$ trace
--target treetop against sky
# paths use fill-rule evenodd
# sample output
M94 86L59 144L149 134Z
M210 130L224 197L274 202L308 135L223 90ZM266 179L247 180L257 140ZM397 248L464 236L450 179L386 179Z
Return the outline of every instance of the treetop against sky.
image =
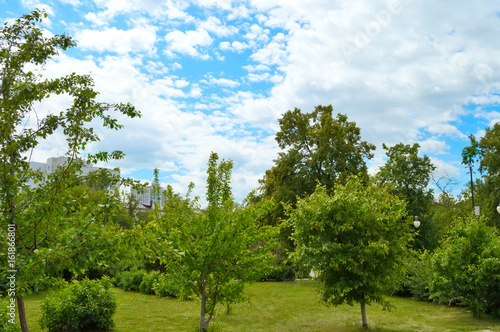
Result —
M467 136L471 134L482 136L486 127L491 126L499 120L500 46L496 41L500 31L500 5L495 2L439 2L424 5L416 1L287 1L267 0L231 1L195 0L191 1L109 0L82 1L76 0L33 0L11 1L1 0L0 20L11 21L36 8L44 8L49 14L43 25L49 35L66 33L74 37L79 45L49 63L42 72L45 77L57 77L73 72L92 75L104 101L129 101L143 113L142 119L123 119L125 128L118 132L98 129L101 140L88 146L86 152L121 150L128 156L109 165L120 167L124 175L151 182L153 168L160 168L162 184L172 184L176 191L183 191L191 181L197 184L194 194L202 196L206 162L211 151L234 161L233 186L237 200L241 200L272 165L279 149L274 137L279 128L278 120L286 111L298 108L308 113L318 105L333 105L335 113L345 114L361 128L362 139L376 145L375 157L367 163L371 174L385 162L383 145L420 143L422 154L427 154L437 167L437 172L460 179L459 191L468 179L461 161L460 150L468 144ZM57 134L48 139L33 155L34 162L65 154ZM35 106L40 117L64 107L68 101L64 95Z

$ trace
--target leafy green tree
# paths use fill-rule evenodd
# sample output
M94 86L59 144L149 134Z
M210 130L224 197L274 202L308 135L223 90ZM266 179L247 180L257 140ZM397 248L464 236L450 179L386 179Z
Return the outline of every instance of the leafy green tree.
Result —
M65 194L68 186L83 165L76 157L87 144L99 140L93 129L87 125L94 119L101 119L105 128L118 129L122 127L108 112L116 111L130 117L140 116L131 104L112 104L98 101L92 78L88 75L73 74L53 79L43 78L43 65L60 52L76 45L72 38L65 35L48 36L37 26L47 14L37 10L10 23L6 22L0 30L0 161L0 210L2 214L2 236L6 237L7 225L13 225L15 232L15 260L7 266L2 265L2 276L9 270L16 270L16 295L22 332L28 331L23 297L38 281L48 275L47 270L52 270L51 264L76 255L84 262L86 256L78 250L78 244L92 242L95 237L83 237L95 223L99 208L94 212L89 207L80 209L81 215L74 217L58 203L70 198ZM54 133L59 128L65 136L70 162L53 174L37 189L26 188L26 183L29 178L44 182L44 173L30 169L28 156L41 142ZM49 113L33 124L28 119L37 118L34 107L51 96L65 94L73 101L68 108L57 113ZM88 156L89 162L123 157L123 153L116 151L111 153L101 152ZM6 244L2 242L1 253L7 252Z
M314 271L321 284L320 291L321 299L328 304L335 305L360 303L363 327L368 326L365 305L378 302L388 308L389 303L384 301L383 295L399 286L405 273L405 262L410 254L409 244L412 238L409 228L409 222L403 222L406 215L405 202L392 194L389 188L375 185L371 182L364 186L359 178L353 176L343 185L337 185L334 194L330 196L324 187L318 186L311 196L298 200L296 209L289 208L290 222L294 229L292 237L297 246L295 254L296 259Z
M500 124L496 123L492 128L486 128L486 134L478 141L472 134L469 137L471 145L462 149L463 164L467 164L470 162L479 162L479 170L482 177L476 181L474 185L475 191L475 205L481 206L481 213L489 219L490 225L494 226L500 229L500 214L496 211L496 207L500 204L500 189Z
M274 202L274 208L265 216L264 223L272 225L280 225L286 218L282 202L295 204L297 197L304 197L313 193L318 182L330 191L334 189L336 183L342 183L350 175L358 175L364 181L368 180L366 160L372 158L375 146L361 139L361 130L343 114L334 115L332 106L320 106L315 107L312 113L303 113L299 108L286 112L279 121L280 130L276 135L276 140L279 146L283 151L279 153L274 166L266 172L264 177L261 181L261 196ZM279 236L280 246L276 253L276 271L281 275L294 275L296 267L289 266L287 262L288 254L294 250L293 244L290 240L291 231L290 227L282 227Z
M422 243L425 247L425 232L430 233L432 228L430 216L428 214L433 197L432 190L428 188L432 173L435 169L428 156L419 157L419 144L408 145L400 143L388 148L385 144L383 144L388 160L380 169L376 176L376 181L381 184L389 184L393 185L393 193L399 196L407 201L407 208L408 214L420 217L422 223L422 234L424 237Z
M280 130L276 135L276 140L280 148L285 151L279 153L274 166L266 172L265 176L261 183L264 196L273 199L277 204L273 219L275 224L279 218L284 216L280 202L290 203L294 204L297 196L303 197L313 193L318 182L329 190L333 189L336 183L341 183L350 175L357 175L365 181L368 179L366 161L374 156L371 151L375 149L374 145L361 140L361 131L355 122L349 122L347 116L342 114L333 115L333 106L328 106L317 106L312 113L302 113L300 109L286 112L279 121Z
M420 157L418 149L420 148L419 144L407 145L400 143L388 148L384 143L383 147L386 151L388 159L384 166L382 166L376 176L378 182L384 184L389 183L394 186L393 193L407 200L407 209L410 214L415 210L420 210L422 213L428 210L432 197L432 192L428 187L431 179L432 173L435 169L428 156Z
M457 303L468 307L476 316L481 317L485 312L500 316L500 235L497 229L486 225L485 220L469 216L451 230L439 249L436 250L432 258L432 266L433 274L431 286L431 298L446 303Z
M259 227L256 221L263 212L261 207L253 206L237 209L232 196L230 184L232 161L218 161L217 153L212 153L208 164L207 191L206 196L208 204L207 210L198 214L195 206L191 206L184 200L179 200L177 196L167 193L164 208L165 213L161 219L150 223L151 233L160 240L157 255L176 279L181 281L187 293L195 293L201 300L199 331L206 331L215 311L217 303L230 304L242 298L243 287L244 283L258 280L269 268L269 262L272 256L270 251L274 244L275 228L268 226Z

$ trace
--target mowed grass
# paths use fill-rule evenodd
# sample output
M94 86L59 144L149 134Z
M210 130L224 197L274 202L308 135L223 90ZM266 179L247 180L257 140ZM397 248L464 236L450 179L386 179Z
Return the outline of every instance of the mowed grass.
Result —
M232 305L230 314L225 313L227 308L220 306L213 322L218 331L319 331L362 331L359 305L352 306L327 307L320 303L317 296L316 282L310 281L296 281L294 282L276 282L256 283L246 288L249 298L248 302ZM367 315L371 331L500 331L500 320L489 317L478 319L473 317L469 311L460 308L415 301L407 298L387 297L396 308L391 312L383 311L380 305L367 306ZM156 297L133 292L126 292L119 289L113 289L118 301L118 308L115 316L116 332L141 331L195 331L199 318L199 300L183 301ZM37 321L41 317L40 304L46 294L29 295L26 299L26 306L30 330L34 332L41 331Z

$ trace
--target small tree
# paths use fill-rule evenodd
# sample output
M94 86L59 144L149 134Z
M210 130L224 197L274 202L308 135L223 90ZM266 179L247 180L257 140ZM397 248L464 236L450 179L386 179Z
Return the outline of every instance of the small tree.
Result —
M20 324L23 332L28 331L23 298L24 294L40 280L48 276L57 262L68 262L68 258L80 257L79 262L86 261L85 256L79 248L85 247L96 238L90 235L86 240L83 235L92 229L98 233L96 222L103 209L97 206L78 209L79 213L76 217L65 209L65 204L71 201L66 189L71 186L83 165L77 157L88 144L99 140L93 129L87 125L96 118L102 120L104 126L113 129L121 128L116 119L109 115L109 111L116 111L130 117L140 116L132 105L98 102L92 78L87 75L71 74L63 77L51 79L43 78L43 66L61 50L65 50L76 45L72 38L64 35L54 35L47 37L37 25L41 23L46 14L37 10L11 23L7 22L0 29L0 209L2 216L2 237L8 226L14 228L15 238L15 261L9 262L9 266L2 265L2 276L9 270L17 270L16 281L16 293ZM41 172L30 169L28 157L39 144L58 130L65 136L70 161L46 180ZM68 96L72 102L67 109L39 116L33 107L52 96L62 94ZM123 153L116 151L112 153L100 152L88 157L90 162L102 161L123 157ZM29 178L44 182L38 188L30 189L26 185ZM7 252L6 242L0 244L1 256ZM93 254L100 255L96 249Z
M335 305L359 303L361 307L362 321L363 327L367 327L365 305L375 302L387 307L389 303L384 301L383 295L399 286L405 272L405 261L410 252L409 243L412 239L409 229L409 224L404 219L406 214L404 201L390 194L390 189L386 187L379 187L370 182L365 188L357 177L350 177L345 186L337 185L334 195L329 195L324 187L318 186L311 196L298 201L296 209L289 208L288 212L294 231L292 236L297 246L295 257L303 264L314 270L321 285L320 291L321 299L328 304Z
M213 316L218 303L232 303L242 298L243 283L257 280L269 270L269 263L272 258L271 249L274 245L276 230L270 226L259 227L257 220L263 212L263 208L249 205L243 208L236 208L231 191L230 183L232 162L223 160L218 163L218 154L212 153L208 162L207 195L208 206L205 212L195 213L194 206L190 207L168 190L164 207L165 218L150 224L164 245L160 253L161 260L183 285L187 292L196 294L201 301L199 331L206 331ZM171 255L164 255L166 251L174 253Z

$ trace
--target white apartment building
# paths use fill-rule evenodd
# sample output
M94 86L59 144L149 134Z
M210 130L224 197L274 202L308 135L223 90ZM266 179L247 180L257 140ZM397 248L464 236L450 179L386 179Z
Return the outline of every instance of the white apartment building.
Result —
M149 209L153 208L154 203L158 202L162 207L163 203L163 197L162 193L164 189L157 183L155 184L159 186L159 195L155 195L153 188L153 186L149 186L142 192L141 193L134 189L131 190L131 194L138 200L140 204ZM155 196L159 196L160 197L155 197Z
M64 165L68 160L68 158L63 156L64 157L54 157L48 158L46 163L36 162L30 162L30 167L34 170L40 170L48 174L52 173L60 166ZM82 176L88 175L91 171L95 171L103 168L101 168L90 165L86 165L82 167ZM38 183L35 184L33 179L28 179L26 184L28 188L34 188L38 187ZM116 175L120 175L119 171L114 170L110 169L107 169L111 174ZM112 190L115 188L110 188L108 189Z

